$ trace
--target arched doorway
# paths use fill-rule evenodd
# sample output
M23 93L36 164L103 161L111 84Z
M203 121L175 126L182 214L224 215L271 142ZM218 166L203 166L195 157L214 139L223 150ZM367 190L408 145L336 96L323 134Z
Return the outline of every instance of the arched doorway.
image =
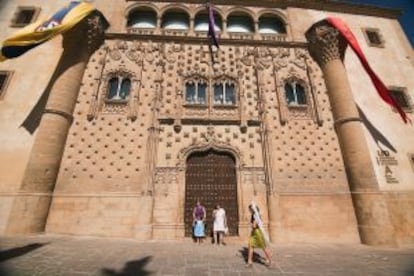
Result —
M207 213L206 222L207 223L206 234L209 235L212 230L212 212L216 204L220 204L226 211L229 230L229 236L238 236L238 219L239 221L237 198L237 182L235 160L233 156L227 153L221 152L212 149L207 151L194 153L189 156L187 160L187 165L185 181L185 214L184 218L185 222L185 236L190 237L193 223L192 212L198 198L206 208Z

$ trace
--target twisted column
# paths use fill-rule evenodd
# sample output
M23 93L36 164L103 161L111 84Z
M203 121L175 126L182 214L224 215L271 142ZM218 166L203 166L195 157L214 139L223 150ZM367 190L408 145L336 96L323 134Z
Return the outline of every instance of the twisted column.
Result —
M101 14L92 13L72 29L63 34L63 46L64 50L51 80L52 84L49 96L37 133L19 192L14 200L7 227L6 234L21 234L43 232L45 227L51 201L69 129L73 119L73 113L84 72L90 56L103 42L104 31L108 24Z
M347 43L338 30L325 21L320 21L312 26L306 33L306 37L309 42L309 49L312 56L322 69L333 113L334 123L342 153L356 215L361 242L370 245L383 245L392 246L396 244L394 229L391 223L386 202L379 188L364 135L360 117L354 101L344 65L342 61Z

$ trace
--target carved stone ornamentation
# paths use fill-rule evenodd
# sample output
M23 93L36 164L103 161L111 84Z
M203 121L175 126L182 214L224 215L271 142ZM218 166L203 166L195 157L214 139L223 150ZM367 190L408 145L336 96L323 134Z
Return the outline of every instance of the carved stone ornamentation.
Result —
M253 187L253 194L256 196L260 187L266 185L265 178L265 173L262 167L246 167L241 171L242 175L242 181L243 185L249 186Z
M260 47L255 49L254 57L257 68L261 70L266 69L268 69L272 64L272 57L271 53L269 49L265 47Z
M112 60L116 61L120 60L122 56L121 57L121 53L120 50L116 47L112 48L109 52L109 56Z
M151 41L150 40L145 48L145 60L151 64L154 62L155 58L155 51L156 53L159 49L159 45L156 43L154 43Z
M301 48L297 48L294 50L295 56L296 58L292 60L292 63L301 69L306 69L306 64L304 60L306 57L306 50Z
M271 55L273 56L273 65L276 70L281 70L279 69L283 68L287 67L290 54L290 50L287 48L278 48L277 50L271 51Z
M176 185L178 181L178 176L179 172L177 168L175 167L158 167L155 169L154 186L154 192L156 196L168 196L169 192L169 187Z
M104 17L98 13L92 13L83 20L83 21L77 24L70 32L66 32L63 38L63 48L67 51L77 51L80 55L90 56L94 52L103 44L104 38L104 33L107 27L108 27L108 23ZM79 41L83 41L80 44Z
M245 48L242 55L241 59L240 59L242 63L246 66L252 66L254 63L254 58L253 60L254 55L254 51L252 49L246 48Z
M141 66L144 55L145 48L142 44L142 42L134 41L131 47L130 46L128 50L126 53L126 57L130 60L134 62L139 65Z
M105 18L100 14L98 13L92 13L91 15L86 18L87 26L88 24L87 32L88 50L89 54L91 54L101 46L104 40L104 33L107 28L109 25Z
M212 149L219 152L226 152L230 154L236 158L236 163L238 167L245 167L246 165L244 157L244 153L240 149L233 145L226 143L218 141L216 139L212 139L207 142L197 141L188 147L181 149L178 153L177 159L178 159L176 166L180 168L185 168L187 159L192 153L197 152L203 152Z
M177 59L177 57L176 53L179 53L184 51L184 48L182 44L162 44L162 52L165 60L169 63L175 63Z
M332 60L338 59L343 60L344 53L346 48L346 43L339 31L330 25L325 21L321 21L310 28L306 33L306 37L309 42L309 49L312 56L319 64L321 66L327 63Z

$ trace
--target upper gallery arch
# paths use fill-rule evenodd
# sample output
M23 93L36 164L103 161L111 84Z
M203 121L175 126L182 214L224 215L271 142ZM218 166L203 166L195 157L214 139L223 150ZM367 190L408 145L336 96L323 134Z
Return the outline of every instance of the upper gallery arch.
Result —
M188 30L190 27L190 16L191 12L190 11L186 6L182 5L169 5L165 7L160 11L161 24L161 28L165 29L184 30Z
M227 24L227 31L229 32L242 33L253 33L255 32L254 23L254 14L248 9L240 7L236 7L231 9L227 12L226 18Z
M258 32L261 34L287 34L287 20L285 16L281 13L276 11L262 10L264 11L259 12L257 16L258 20Z
M132 5L126 9L125 16L127 20L126 27L135 28L157 28L157 19L159 12L156 6L152 4L148 3L149 4L136 4Z
M200 7L198 8L197 8L194 14L194 30L197 31L208 31L208 12L206 8L204 7ZM221 11L215 8L214 9L214 15L215 31L222 31L223 29L223 16Z

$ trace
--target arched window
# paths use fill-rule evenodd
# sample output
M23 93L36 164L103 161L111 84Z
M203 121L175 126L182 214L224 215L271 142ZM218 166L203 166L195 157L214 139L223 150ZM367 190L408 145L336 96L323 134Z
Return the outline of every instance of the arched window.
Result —
M123 101L127 101L129 97L131 86L131 82L130 78L121 76L115 76L110 78L108 85L108 93L107 100Z
M235 86L232 82L226 81L221 81L223 82L218 82L214 83L213 87L214 95L214 104L217 105L235 105L236 103Z
M259 19L259 33L264 34L286 34L286 28L284 22L281 20L276 16L271 14L263 14Z
M227 21L227 30L228 32L239 33L253 33L254 31L254 26L252 18L248 15L244 13L235 12L228 16Z
M136 28L156 28L156 19L157 17L156 12L149 8L143 8L136 9L130 12L128 15L127 27Z
M185 30L189 29L189 15L184 11L177 9L173 9L175 10L170 10L164 13L162 17L162 20L161 27L165 29L180 30Z
M302 85L295 81L290 81L285 84L285 93L286 101L288 105L306 105L307 103L305 88Z
M206 12L200 12L195 16L194 23L194 30L197 31L203 31L207 32L209 28L209 24L208 15ZM221 31L222 25L222 20L220 16L216 13L214 13L215 29L215 31Z
M200 80L194 81L191 80L186 82L185 87L185 95L186 103L189 104L196 104L205 105L207 102L207 85L205 81L204 80Z

